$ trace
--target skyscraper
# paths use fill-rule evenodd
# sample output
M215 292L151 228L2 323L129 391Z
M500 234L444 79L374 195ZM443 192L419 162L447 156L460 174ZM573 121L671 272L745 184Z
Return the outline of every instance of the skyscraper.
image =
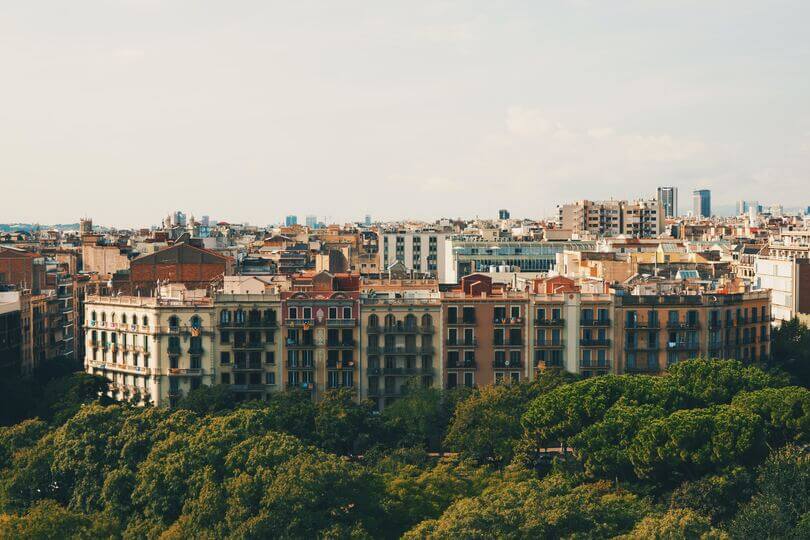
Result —
M510 219L510 214L508 210L506 209L500 209L499 212L499 219L502 220L506 220Z
M372 219L370 214L366 214L365 217L365 225L367 226L371 226L372 222Z
M706 189L701 189L693 191L693 213L695 217L711 217L711 199L710 190Z
M313 229L317 227L317 217L313 215L307 215L305 219L306 226L311 229Z
M675 217L678 215L678 191L677 187L659 187L657 191L658 193L658 199L660 202L664 212L664 216L668 218Z
M287 215L285 219L285 225L288 226L292 226L297 224L297 216L293 215Z

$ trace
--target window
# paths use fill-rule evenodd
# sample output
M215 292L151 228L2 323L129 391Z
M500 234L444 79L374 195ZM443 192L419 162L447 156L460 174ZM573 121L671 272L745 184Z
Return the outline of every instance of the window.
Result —
M265 363L268 364L275 364L275 351L266 351L265 354Z
M511 318L518 319L521 317L521 313L520 306L511 306Z
M456 373L449 373L447 377L447 384L449 389L456 388L458 385L458 377Z
M275 379L275 375L277 375L273 372L266 372L265 375L265 384L270 385L274 385L276 384Z
M225 351L221 351L223 352L220 352L220 363L221 365L225 365L230 363L230 352Z
M474 372L465 372L464 375L464 385L469 388L473 388L475 383L474 378Z
M328 310L328 318L331 319L337 319L338 317L338 308L336 307L329 307Z
M221 376L221 383L224 384L230 384L230 373L222 373Z
M369 316L368 321L368 326L372 328L375 328L379 326L379 319L377 315L373 314Z
M352 308L349 306L344 306L342 310L342 317L345 319L351 319L352 317Z
M458 309L456 306L452 306L447 308L447 317L448 323L453 324L457 323L458 317Z
M298 319L298 311L297 307L289 307L288 310L288 318L291 319Z
M220 334L220 343L222 344L226 344L230 342L230 332L228 331L222 331Z
M142 320L142 326L146 326L145 327L149 325L149 322L148 317L144 316Z
M310 307L304 307L302 311L303 311L303 318L306 319L311 319L312 317L312 308Z

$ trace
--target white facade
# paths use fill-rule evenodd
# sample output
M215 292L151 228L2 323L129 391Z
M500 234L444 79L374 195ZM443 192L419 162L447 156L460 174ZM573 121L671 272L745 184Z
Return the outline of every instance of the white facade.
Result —
M432 231L402 232L382 233L379 251L381 272L397 261L401 261L409 271L429 274L442 280L445 274L446 248L448 234Z
M118 400L131 400L140 404L149 403L156 406L171 405L197 386L213 384L215 375L214 353L216 345L211 301L185 301L157 298L89 296L85 304L85 335L86 345L85 368L88 373L105 376L110 382L110 396Z
M754 281L756 289L772 289L772 314L775 320L784 321L792 319L796 313L797 300L797 266L795 261L787 259L780 259L769 257L758 257L754 262Z

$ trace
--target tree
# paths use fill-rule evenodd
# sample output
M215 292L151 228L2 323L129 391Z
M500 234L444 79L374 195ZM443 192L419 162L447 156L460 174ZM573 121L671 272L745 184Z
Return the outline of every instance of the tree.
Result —
M370 447L379 433L379 422L374 413L371 402L367 401L358 403L354 400L352 391L346 388L325 392L322 399L316 404L315 425L315 436L320 446L327 451L342 455L348 455L361 452Z
M691 540L695 539L708 540L729 538L712 527L709 519L690 509L672 509L663 514L653 514L642 519L630 533L621 537L622 540Z
M732 522L729 531L734 538L807 538L810 504L810 455L807 450L793 446L789 446L772 453L759 469L756 485L757 491L751 500L743 506Z
M763 418L768 434L768 441L773 446L781 446L788 442L807 442L810 437L810 390L800 387L793 386L778 388L768 388L751 392L743 392L734 397L732 404L736 407L750 411Z
M413 381L409 384L407 393L401 398L386 406L382 413L382 420L386 433L395 446L420 446L435 450L439 450L446 431L449 418L446 401L440 390L421 386L418 382Z
M771 356L764 363L769 367L783 370L793 377L798 384L806 388L810 387L810 330L795 317L791 320L785 322L772 330Z
M630 445L628 452L636 474L640 478L667 484L684 479L695 479L702 475L732 464L754 464L764 452L765 447L763 422L757 415L727 405L704 409L687 409L677 411L666 417L652 420L640 430Z
M33 540L67 538L92 539L93 521L90 517L83 514L67 510L54 501L50 500L42 500L20 516L12 515L0 515L0 538L27 539Z
M179 403L178 408L191 410L199 414L213 413L231 410L236 406L235 396L228 385L216 385L212 386L202 386L189 392Z
M628 451L630 445L635 435L652 420L665 416L664 410L656 405L639 405L633 404L622 398L609 409L601 421L586 428L571 439L575 454L583 465L587 474L593 477L611 479L615 478L634 479L633 468Z
M748 500L753 492L754 477L746 467L731 467L717 474L704 476L696 480L686 481L674 490L670 498L670 507L674 509L691 509L701 515L708 517L715 525L726 521L736 513L740 504Z
M106 395L109 383L106 377L79 372L66 377L54 379L45 386L39 403L38 412L40 417L58 425L63 423L77 413L82 405L95 402L108 405L111 401Z

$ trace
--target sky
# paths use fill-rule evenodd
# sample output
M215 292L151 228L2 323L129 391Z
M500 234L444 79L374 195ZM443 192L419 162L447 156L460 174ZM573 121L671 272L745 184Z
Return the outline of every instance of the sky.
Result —
M496 216L499 208L508 208L515 217L550 217L558 204L580 199L653 197L657 186L678 186L682 211L691 207L692 189L709 188L716 207L743 199L794 206L810 205L810 3L806 0L681 0L375 1L27 0L0 2L0 222L69 223L90 215L98 225L129 226L156 224L172 209L223 220L263 225L280 221L285 214L314 215L325 222L378 219Z

